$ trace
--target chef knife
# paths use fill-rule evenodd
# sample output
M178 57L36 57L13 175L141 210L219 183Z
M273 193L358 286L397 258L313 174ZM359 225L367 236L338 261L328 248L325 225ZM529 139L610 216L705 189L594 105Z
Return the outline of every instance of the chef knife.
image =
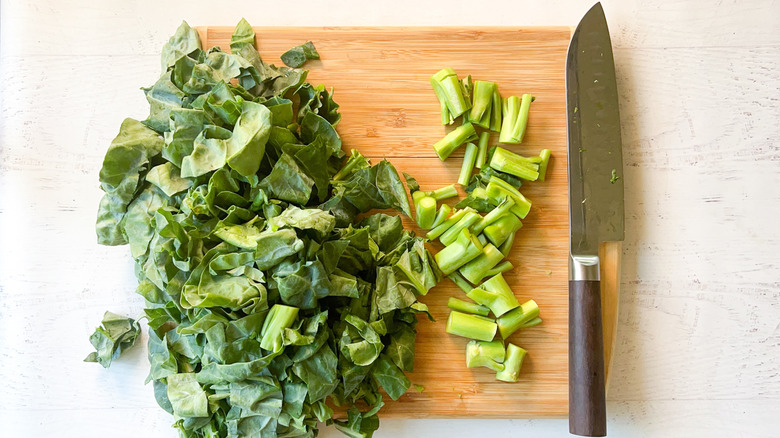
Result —
M585 15L573 33L567 57L566 78L568 137L568 168L570 203L569 313L569 423L570 433L583 436L606 436L605 374L601 311L599 244L610 241L622 241L624 237L624 201L620 123L616 82L611 44L606 20L600 3L596 3Z

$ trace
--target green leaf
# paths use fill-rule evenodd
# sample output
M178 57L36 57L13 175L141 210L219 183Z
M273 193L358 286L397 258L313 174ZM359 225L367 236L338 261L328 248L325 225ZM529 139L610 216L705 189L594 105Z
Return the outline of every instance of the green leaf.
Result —
M271 112L264 105L245 101L242 105L242 112L236 123L231 137L227 144L227 164L241 175L248 176L255 174L258 170L265 151L265 146L270 134L271 122Z
M416 300L414 293L414 286L406 280L400 280L396 270L391 267L377 267L376 290L376 303L379 314L384 314L394 310L407 308L413 304ZM400 278L404 278L403 274L399 272Z
M397 400L409 389L411 382L397 366L385 355L381 355L374 364L371 371L371 375L376 381L387 393L393 400Z
M206 394L197 381L195 373L179 373L167 376L167 394L175 415L179 417L205 417L209 415L208 410L208 402Z
M277 284L281 299L284 304L297 307L303 309L314 309L317 305L318 299L323 298L330 293L331 285L323 266L318 260L303 263L300 261L276 272L273 277Z
M179 193L188 189L192 186L192 181L181 177L180 174L180 169L170 162L156 166L149 171L146 177L147 180L165 193L169 197Z
M193 152L188 156L182 158L181 176L188 178L197 177L220 168L225 164L228 152L227 143L232 134L229 130L215 126L207 126L196 138L193 143Z
M257 248L255 252L255 262L258 268L262 270L268 269L279 264L282 260L299 252L303 249L303 242L297 236L294 230L288 229L282 229L277 231L264 231L257 241Z
M194 142L203 129L206 122L206 116L204 111L199 109L173 109L170 114L169 129L164 133L165 143L162 149L162 157L180 168L182 164L182 159L192 153L194 148Z
M337 357L329 347L325 345L318 350L316 354L302 361L295 363L292 368L294 373L306 384L308 392L308 402L313 403L324 398L333 391L338 384L337 367Z
M384 347L379 334L364 320L354 315L346 315L345 320L349 325L345 329L339 343L341 353L357 366L370 366L379 356ZM354 330L350 329L350 325Z
M85 362L99 362L104 368L108 368L113 360L117 359L123 352L133 346L140 332L139 324L133 319L109 312L105 312L101 325L95 331L90 337L90 342L96 350L96 352L90 353L85 360Z
M314 184L314 180L306 174L290 154L284 153L276 163L273 168L270 174L260 182L260 188L266 191L272 196L278 199L294 203L301 205L305 205L311 196L312 188Z
M283 54L281 55L281 59L287 66L295 68L301 67L307 60L320 59L320 57L316 49L311 41L301 45L293 47Z
M301 209L295 206L290 206L279 215L269 220L268 225L272 232L284 227L293 227L300 230L315 230L321 238L327 235L334 229L335 223L335 217L322 210L313 208L309 209Z
M108 148L99 176L102 190L106 193L101 201L98 216L97 227L98 243L106 245L119 245L127 243L127 238L120 224L128 204L131 202L142 183L141 173L149 169L150 160L162 151L163 139L156 133L135 120L127 118L123 122L119 133Z
M194 51L201 48L201 43L197 31L192 28L184 20L175 33L163 47L161 58L161 66L163 72L167 71L170 67L174 65L177 60L188 55Z
M396 331L390 334L390 342L385 351L394 364L404 371L412 372L414 365L414 352L416 332L411 326L401 323Z
M182 108L183 102L187 94L176 86L172 81L171 72L169 71L162 74L156 83L150 88L143 90L150 105L150 113L146 120L143 121L144 125L158 132L162 133L170 130L170 116L173 110L177 110Z
M366 212L372 209L380 209L393 208L411 217L411 211L406 191L395 168L388 161L384 160L368 169L361 169L353 173L347 180L338 182L336 186L336 195L341 196L362 212Z

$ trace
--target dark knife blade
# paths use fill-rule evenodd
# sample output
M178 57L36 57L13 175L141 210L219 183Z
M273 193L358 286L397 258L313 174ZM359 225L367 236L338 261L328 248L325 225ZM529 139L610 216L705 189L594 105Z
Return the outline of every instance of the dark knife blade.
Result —
M602 6L598 3L587 12L573 34L567 57L566 73L570 209L569 356L569 421L571 433L584 436L606 436L606 413L598 247L602 242L624 240L624 203L621 135L617 88L611 42Z

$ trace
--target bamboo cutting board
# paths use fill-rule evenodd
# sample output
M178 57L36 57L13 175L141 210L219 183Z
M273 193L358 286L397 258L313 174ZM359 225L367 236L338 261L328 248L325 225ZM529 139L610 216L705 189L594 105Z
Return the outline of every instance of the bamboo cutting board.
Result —
M398 402L389 402L381 412L381 417L454 418L476 415L482 418L533 418L566 416L568 409L568 206L564 77L565 57L571 32L569 27L517 28L344 28L255 28L259 50L264 61L280 65L279 56L290 47L313 40L322 60L306 63L309 82L335 88L334 98L341 106L342 119L337 128L346 150L357 149L375 162L387 157L399 170L413 175L425 190L433 189L456 182L461 162L462 148L444 163L437 158L431 146L449 130L440 124L439 106L429 83L430 76L443 67L452 67L459 75L497 82L502 96L530 93L537 97L532 105L528 131L522 145L508 145L508 149L526 155L536 155L543 147L553 150L547 181L527 183L521 190L534 204L517 237L510 259L516 268L504 275L521 302L533 298L540 306L542 325L517 332L509 340L528 350L518 383L496 382L494 373L484 368L467 369L465 365L465 339L445 334L448 297L466 297L450 280L445 280L423 298L437 322L419 320L414 373L409 375L412 382L425 388L421 393L413 387ZM614 336L620 248L613 245L602 249L611 256L604 272L606 361L609 365ZM204 47L218 46L228 51L232 27L198 28ZM405 225L416 229L410 220Z

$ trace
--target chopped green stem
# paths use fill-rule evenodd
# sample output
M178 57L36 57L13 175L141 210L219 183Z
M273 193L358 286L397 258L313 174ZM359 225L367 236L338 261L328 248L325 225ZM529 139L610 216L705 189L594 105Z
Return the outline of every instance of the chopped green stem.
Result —
M442 161L446 160L453 151L466 142L476 140L477 136L475 129L471 123L466 123L454 129L443 138L433 145L433 147L439 157Z
M435 94L440 103L441 121L441 125L448 125L454 123L454 118L451 114L446 100L447 98L439 84L431 81L432 86Z
M472 99L473 84L471 75L468 75L461 80L461 87L464 99L470 103ZM467 111L462 114L462 123L469 123L469 115L470 111Z
M464 208L466 209L459 210L452 214L447 220L430 231L426 235L427 238L432 241L434 240L446 231L453 226L463 217L470 212L474 212L474 210L470 208Z
M420 190L412 192L412 196L415 203L424 197L432 197L437 201L441 201L449 198L459 196L454 184L450 184L450 185L442 187L438 189L430 191L424 191Z
M482 128L487 130L490 128L491 116L491 108L489 107L485 112L482 117L478 121L474 121L473 123L478 126Z
M437 204L436 200L432 197L427 197L427 196L420 199L416 204L417 221L419 226L423 229L431 229L435 220Z
M529 300L520 306L505 314L500 316L497 321L500 333L503 339L507 339L512 334L519 329L532 326L541 323L539 316L539 308L537 304L534 300Z
M479 283L487 274L487 272L500 263L504 256L499 249L492 244L485 245L482 253L478 257L461 267L459 271L467 280L474 284Z
M492 177L486 188L486 194L492 204L498 206L504 199L509 198L513 200L515 204L510 211L520 218L525 218L530 211L531 206L531 202L516 189L498 177Z
M452 209L451 205L446 204L442 204L439 208L431 228L434 228L441 224L445 222L451 213Z
M439 238L440 242L445 245L451 245L458 237L462 230L468 229L478 221L479 221L481 217L478 213L471 211L464 216L454 225L445 231Z
M478 150L476 145L472 143L467 143L461 169L458 180L458 184L463 186L467 186L470 178L473 171L477 155Z
M458 195L457 189L456 189L454 184L450 184L450 185L442 187L433 191L427 192L427 195L432 197L439 201L453 197L457 197Z
M450 280L458 286L464 293L468 294L474 288L457 272L453 272L447 276Z
M286 328L290 328L298 315L299 308L279 304L275 304L270 310L264 321L261 331L261 338L260 347L266 350L272 351L276 349L281 341L282 331Z
M489 112L492 107L492 101L496 84L492 82L478 80L474 82L472 97L472 105L469 117L471 121L481 120L486 112ZM488 116L488 127L489 129L490 118Z
M486 367L494 371L499 372L504 370L503 362L505 361L506 351L502 341L496 341L487 342L485 341L469 341L466 348L466 363L468 368L480 367L481 366Z
M520 98L516 96L510 96L503 101L503 115L501 128L499 136L499 142L504 143L513 143L512 135L515 122L518 116L520 108Z
M478 148L477 157L475 163L475 167L480 169L486 164L489 139L490 135L486 130L479 135Z
M487 239L483 234L479 234L477 237L479 241L483 244L483 246L488 244L488 240Z
M519 307L520 305L509 286L504 279L502 274L497 274L466 295L471 299L478 303L489 307L495 316L499 317L513 309Z
M500 147L497 147L489 163L490 167L498 171L510 174L519 178L532 181L537 180L539 175L538 170L539 165L526 158Z
M500 263L486 273L485 276L494 276L498 274L506 272L514 268L513 264L507 260L501 263Z
M434 256L438 266L444 275L449 275L465 264L477 257L482 253L484 247L475 236L472 235L467 229L463 229L458 238L450 245L441 250Z
M464 301L454 297L450 297L448 301L448 306L450 309L465 313L481 315L482 316L487 316L491 310L488 307L478 304L471 302Z
M539 157L541 158L541 162L539 164L539 176L538 180L543 182L545 179L546 173L551 155L551 149L543 149L540 153Z
M513 232L512 232L500 246L499 248L506 258L507 257L508 257L513 245L515 238L517 234L517 231Z
M517 117L515 120L511 135L512 143L522 143L523 138L526 131L531 101L532 103L535 99L533 95L523 93Z
M467 101L463 95L463 91L462 86L455 72L452 68L446 68L441 70L432 76L430 81L435 90L438 85L440 89L439 93L435 91L440 100L443 97L448 107L450 113L452 117L457 117L469 110L471 106L469 101Z
M500 132L501 128L502 120L502 100L497 85L494 89L492 103L491 114L490 131L496 132Z
M495 208L487 214L473 227L472 231L475 233L480 233L488 226L506 214L510 214L511 210L515 205L514 201L510 198L507 197Z
M504 369L497 372L496 377L497 380L508 382L517 382L519 376L519 372L524 358L527 352L526 350L511 343L508 343L506 348L505 359L503 363Z
M451 311L446 326L446 332L455 335L472 339L487 341L491 341L495 336L497 329L497 325L489 319L476 315L467 314L455 311Z
M493 245L499 247L508 239L510 235L518 230L522 227L521 221L513 214L510 213L503 216L487 227L483 231L484 234Z

